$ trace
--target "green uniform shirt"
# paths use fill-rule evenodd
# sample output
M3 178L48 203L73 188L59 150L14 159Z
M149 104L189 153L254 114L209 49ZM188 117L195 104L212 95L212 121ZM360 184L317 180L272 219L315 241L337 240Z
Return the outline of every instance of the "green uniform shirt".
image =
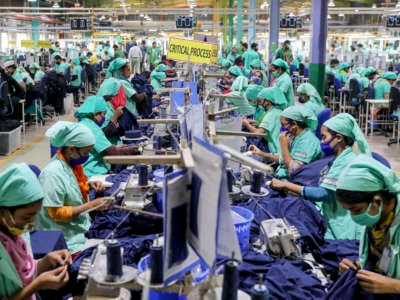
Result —
M39 177L39 180L45 194L42 207L39 213L36 217L36 228L43 230L61 230L65 238L68 248L71 253L75 253L81 250L86 240L84 234L89 228L91 223L89 215L84 213L67 222L56 222L50 217L46 208L51 207L76 206L86 203L83 198L76 178L70 166L56 155L47 165L42 171Z
M112 105L108 100L107 103L107 109L105 117L105 120L101 128L103 128L107 126L110 122L115 112L115 111ZM122 142L119 136L112 137L107 139L111 142L111 144L115 145L122 144Z
M276 82L276 87L277 87L284 93L287 103L287 107L295 105L294 104L294 93L292 79L291 81L290 75L285 72L281 74L278 78Z
M56 73L60 74L63 73L64 75L66 68L69 66L67 66L62 62L59 64L53 64L52 69L56 71Z
M374 91L375 99L385 99L385 93L390 93L391 86L389 82L385 79L379 78L374 84Z
M77 75L77 79L73 80L71 80L70 85L76 87L80 87L82 84L81 77L82 67L79 65L75 66L74 66L72 70L72 75Z
M266 137L265 138L268 144L269 151L274 154L281 153L279 140L280 128L281 125L280 120L280 115L282 112L281 110L273 106L270 110L265 113L258 127L265 129L266 133Z
M6 250L0 242L0 300L6 297L10 297L19 292L23 287L22 282L18 273L11 258Z
M320 186L328 190L328 195L327 199L322 199L322 210L321 212L327 222L328 226L325 236L326 239L359 239L361 227L353 221L349 211L343 208L343 207L336 199L335 194L337 181L341 173L345 168L356 156L351 147L347 147L333 162L326 175L323 175L320 180Z
M40 81L45 75L45 74L42 70L38 70L35 74L34 77L34 81L36 82L40 82Z
M87 118L84 118L79 122L84 125L90 129L95 137L96 142L92 150L90 151L89 158L85 163L83 167L86 175L90 177L94 175L107 174L110 168L110 164L104 162L103 157L101 153L108 148L112 146L112 145L105 136L101 128L92 120Z
M151 76L151 84L154 89L164 88L164 83L159 80L167 78L166 73L164 72L158 72L154 70L151 73L150 78Z
M317 116L321 111L325 109L325 106L317 100L315 98L311 97L310 98L304 105L306 107L311 111Z
M307 164L319 158L321 153L320 141L311 129L306 128L302 133L294 138L290 146L290 154L293 160L299 161L305 164ZM288 170L282 158L280 158L279 165L275 175L278 178L283 179L281 178L288 179L290 175Z

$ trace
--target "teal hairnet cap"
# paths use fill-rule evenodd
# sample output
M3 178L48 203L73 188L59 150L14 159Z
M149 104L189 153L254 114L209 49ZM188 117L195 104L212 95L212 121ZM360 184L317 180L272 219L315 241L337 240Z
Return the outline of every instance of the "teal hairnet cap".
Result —
M373 67L369 66L371 67L367 67L364 71L363 74L364 76L368 76L377 72L377 70Z
M297 93L300 93L308 95L311 99L311 97L315 99L317 102L322 103L322 100L318 92L312 84L308 83L303 83L299 85L297 89Z
M314 113L307 108L303 106L293 106L286 108L281 114L281 116L286 117L284 118L304 123L310 128L314 130L317 128L318 122L316 117Z
M53 45L49 48L52 50L56 52L58 51L58 48L54 45Z
M344 62L345 63L340 64L338 68L339 72L341 70L343 70L350 67L350 65L348 63Z
M12 207L32 203L44 198L45 195L36 176L26 163L22 163L20 164L14 164L6 170L0 174L0 207Z
M31 63L29 67L29 69L40 69L40 66L36 63Z
M57 147L71 146L80 147L86 147L95 144L95 138L93 134L89 128L77 122L59 121L46 131L46 135L50 140L50 144Z
M243 76L238 76L233 82L231 88L232 91L236 91L241 92L245 90L248 86L248 80L247 78Z
M121 86L121 85L120 81L114 78L107 78L109 79L105 79L100 86L98 92L97 91L97 96L103 97L106 96L113 96L117 95L118 92Z
M164 72L170 69L170 67L164 64L159 64L154 70L157 72Z
M303 56L301 55L297 55L296 58L299 62L300 61L303 59Z
M337 115L326 121L323 125L324 126L335 132L351 138L357 143L358 148L360 152L366 154L370 154L369 147L364 135L353 116L347 113L341 113Z
M390 80L397 80L397 77L396 73L392 72L386 72L384 73L379 77Z
M97 96L89 96L85 101L77 110L74 115L78 118L82 118L82 117L94 115L96 113L100 112L104 112L107 110L107 106L106 102L103 97Z
M106 77L108 78L113 76L113 73L124 67L129 62L127 59L121 58L115 58L110 64L108 69L107 70L107 75Z
M260 60L258 59L254 59L250 62L250 66L253 67L257 68L261 68L262 65Z
M276 106L282 107L287 105L285 96L281 90L279 88L275 87L269 87L267 88L263 88L259 93L257 97L259 99L263 99L268 100Z
M358 155L350 164L346 169L344 169L339 178L337 184L337 189L340 189L352 191L364 191L369 192L386 190L392 193L400 193L400 180L396 173L371 157L364 155Z
M288 64L287 63L287 62L282 59L279 58L275 60L272 62L272 66L273 65L277 67L284 68L282 69L288 70L289 68Z
M75 66L79 66L81 64L79 58L77 57L72 58L71 60Z
M257 97L259 93L263 88L262 86L254 84L250 84L246 90L246 94L245 94L247 99L249 100L253 100L257 99Z
M234 65L236 66L232 66L229 70L229 73L237 77L244 74L242 73L241 69L238 66Z

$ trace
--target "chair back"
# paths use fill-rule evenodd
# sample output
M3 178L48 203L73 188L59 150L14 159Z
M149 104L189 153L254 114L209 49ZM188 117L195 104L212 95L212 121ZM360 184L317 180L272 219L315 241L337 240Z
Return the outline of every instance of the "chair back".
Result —
M331 114L332 112L330 108L326 108L319 113L317 117L318 123L318 125L316 131L316 136L320 139L321 139L321 135L320 131L323 124L326 121L331 117Z

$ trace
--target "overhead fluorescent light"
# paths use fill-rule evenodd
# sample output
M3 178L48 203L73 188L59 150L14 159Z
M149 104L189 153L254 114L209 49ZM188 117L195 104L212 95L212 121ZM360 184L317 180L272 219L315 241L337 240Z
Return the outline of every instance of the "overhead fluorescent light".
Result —
M336 6L334 2L334 0L330 0L328 4L328 7L335 7Z
M28 2L36 2L38 0L28 0Z

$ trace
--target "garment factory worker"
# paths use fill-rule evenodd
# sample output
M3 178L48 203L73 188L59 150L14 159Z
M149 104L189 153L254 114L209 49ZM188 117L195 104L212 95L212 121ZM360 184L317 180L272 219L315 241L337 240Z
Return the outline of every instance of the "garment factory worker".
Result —
M125 91L119 80L112 78L108 78L103 81L98 90L97 95L101 97L106 101L107 107L104 124L102 126L103 131L107 138L113 145L117 145L122 143L120 136L120 127L118 121L123 113L123 108L126 104L126 98Z
M339 60L335 58L333 58L332 60L331 58L329 65L326 65L325 73L326 71L326 73L331 72L337 77L338 72Z
M13 60L9 60L4 63L4 68L7 73L17 82L22 89L26 90L26 83L21 73L19 72L17 72L17 67L14 61Z
M265 111L263 107L263 106L258 103L257 99L258 93L264 88L260 85L256 84L250 84L246 90L246 91L245 95L249 103L254 107L255 111L253 116L253 120L258 121L264 115Z
M41 70L40 66L36 63L33 63L29 65L29 70L33 77L33 79L36 85L40 83L40 81L45 75L45 73Z
M152 44L152 46L147 48L147 53L149 61L150 67L150 71L152 71L160 61L161 55L161 51L160 47L157 46L157 42L153 41Z
M227 72L226 75L222 81L221 79L221 84L225 91L229 91L231 88L232 83L233 85L234 80L240 76L244 76L242 71L237 65L233 65L235 66L230 67Z
M342 85L343 86L344 86L346 82L349 75L350 67L351 66L347 63L345 62L341 64L340 64L338 68L338 74L336 75L339 80L341 81Z
M341 113L330 119L325 122L321 129L322 140L321 141L321 149L326 156L334 155L334 160L330 163L321 171L319 187L314 187L302 186L288 182L284 182L276 179L272 180L271 187L275 189L289 191L301 196L305 199L315 202L327 222L328 227L325 236L328 239L359 239L360 227L352 220L350 214L335 200L335 192L339 176L344 169L357 155L353 151L353 144L357 145L359 152L363 153L370 154L369 148L364 136L355 119L349 114L345 113Z
M255 111L254 107L250 104L245 96L245 92L248 86L248 80L245 76L240 76L236 78L232 84L231 88L231 92L228 93L227 96L233 96L231 97L226 97L226 101L230 104L237 107L235 111L245 116L253 115Z
M0 174L0 299L23 299L34 300L36 292L43 289L57 289L65 285L69 279L67 268L72 262L71 257L68 250L61 250L48 253L45 257L39 260L34 260L25 240L21 235L31 230L35 223L35 216L39 211L42 205L42 200L45 196L38 180L36 176L26 164L15 164Z
M131 155L138 154L137 147L124 147L124 145L114 146L106 137L101 128L105 120L105 116L107 109L107 105L103 98L98 96L90 96L75 113L75 117L79 120L79 122L89 128L92 133L95 137L94 147L90 151L88 160L83 165L85 173L89 178L94 175L107 174L110 169L110 164L103 161L103 156L108 155Z
M154 89L156 89L163 88L165 85L163 81L163 80L167 78L167 76L165 72L170 69L170 67L164 64L158 64L153 70L150 75L151 80L151 84Z
M291 64L293 60L293 56L292 51L290 47L290 42L291 41L288 40L284 41L281 48L277 49L275 56L276 59L280 59L284 60L289 66Z
M76 57L71 60L71 66L72 68L71 73L72 77L71 78L70 84L72 87L79 88L82 86L82 82L81 77L82 69L80 61L81 60L77 57Z
M89 158L89 153L96 142L95 138L90 129L80 123L74 122L59 121L46 131L46 135L50 140L51 145L59 147L57 153L41 172L39 179L45 194L42 208L36 219L37 224L37 228L44 230L62 230L69 250L72 254L77 253L81 250L86 240L84 235L90 226L90 218L86 211L96 207L100 210L107 209L108 205L101 197L89 202L88 194L90 187L101 192L105 189L100 182L87 183L88 179L83 169L83 165Z
M275 177L284 180L289 179L291 173L304 165L309 163L319 158L321 153L320 142L314 133L318 123L315 114L304 106L294 106L287 108L281 113L280 120L281 124L279 140L281 150L281 154L273 154L263 152L254 145L250 145L249 150L258 156L266 158L271 161L279 162L279 166L275 173Z
M300 68L300 64L302 63L303 57L302 55L298 55L297 54L296 59L293 63L295 65L297 72Z
M321 111L325 109L325 107L319 94L315 87L309 83L303 83L298 86L297 91L299 95L298 101L301 103L311 111L317 116Z
M56 55L54 58L54 64L52 65L52 69L55 70L57 74L65 75L65 73L68 67L68 64L67 64L62 61L62 57L60 55Z
M280 115L282 111L282 107L286 105L285 97L280 89L274 87L270 88L264 88L258 93L257 100L260 105L262 105L265 111L263 116L257 121L251 120L244 117L242 121L242 125L247 128L250 132L261 133L265 134L265 140L267 141L269 150L271 154L276 154L280 153L279 135L280 133Z
M262 74L261 85L264 87L266 87L267 83L267 77L264 71L262 69L266 67L262 65L264 64L258 59L254 59L250 64L251 69L249 74L249 78L250 80L254 80L254 73L259 72ZM258 82L254 82L257 84L258 84Z
M280 59L277 59L273 61L272 66L272 72L273 76L277 78L275 85L278 88L284 93L286 100L286 107L288 107L294 105L294 97L293 84L290 75L286 72L290 69L288 65L284 60Z
M114 77L120 81L124 88L127 100L126 108L133 114L136 115L138 114L136 106L136 103L139 103L145 100L147 94L143 93L137 93L129 79L130 79L131 73L130 68L130 64L129 60L121 58L116 58L111 62L107 72L106 78Z
M380 78L375 81L374 86L374 91L375 99L389 99L390 91L391 87L396 80L397 80L397 76L396 73L392 72L384 72L380 77Z
M250 65L253 60L259 60L260 58L260 57L257 51L258 51L258 47L257 43L252 43L251 46L251 48L245 51L242 56L244 60L244 69L246 70L250 70L251 66Z
M360 155L343 171L338 180L336 194L341 205L351 213L351 219L362 227L362 231L359 249L359 262L355 263L347 259L342 260L338 267L340 273L349 268L357 270L358 264L362 267L356 274L359 284L365 291L375 294L384 294L388 293L399 294L400 284L400 208L399 198L400 188L400 181L395 172L370 157Z

